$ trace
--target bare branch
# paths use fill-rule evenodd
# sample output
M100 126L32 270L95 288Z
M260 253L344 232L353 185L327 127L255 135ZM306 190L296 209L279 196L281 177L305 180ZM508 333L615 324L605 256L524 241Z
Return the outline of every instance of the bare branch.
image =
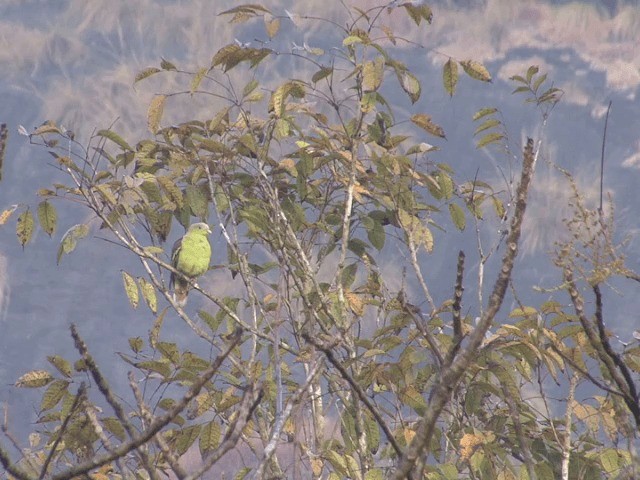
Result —
M522 172L516 195L516 204L507 241L507 249L503 258L501 270L495 282L492 294L489 299L489 303L474 331L469 336L469 342L465 349L455 358L451 365L442 369L435 384L430 397L428 410L420 421L415 436L401 457L397 468L392 477L396 480L406 479L431 440L437 420L449 400L451 392L455 388L477 352L486 333L502 305L517 255L522 224L526 210L528 193L533 174L538 151L534 152L533 140L529 138L524 149Z

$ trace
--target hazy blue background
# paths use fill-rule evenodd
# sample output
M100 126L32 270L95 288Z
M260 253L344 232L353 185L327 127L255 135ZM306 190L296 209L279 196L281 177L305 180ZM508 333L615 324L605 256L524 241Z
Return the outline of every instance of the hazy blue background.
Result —
M423 94L416 107L431 115L446 130L448 141L426 140L443 148L433 160L450 163L464 179L480 168L480 178L499 181L499 168L508 169L508 160L492 151L476 151L473 146L471 112L482 106L499 106L509 131L513 152L518 153L524 137L544 135L544 145L524 234L524 253L516 272L516 284L525 296L538 303L546 296L531 293L530 285L553 286L560 282L546 255L562 228L561 218L567 214L568 186L546 162L554 162L572 172L592 207L596 206L600 149L606 104L613 99L608 136L605 187L615 200L619 237L629 235L629 265L638 267L638 186L640 162L640 9L637 2L607 1L564 2L498 0L433 2L434 25L413 28L402 11L382 15L383 21L427 48L404 45L401 53L423 82ZM95 0L35 1L1 0L0 13L0 121L9 124L10 134L0 185L0 212L14 204L37 206L36 189L48 186L56 176L45 150L28 145L28 139L17 134L18 124L30 130L49 118L74 131L81 142L93 131L110 125L133 141L146 133L146 107L153 94L185 88L185 80L144 82L133 88L134 74L146 66L159 65L161 56L192 71L208 64L217 49L237 38L244 43L264 38L262 26L236 28L216 14L237 3L200 0L127 1ZM154 318L144 306L131 311L121 285L120 270L139 271L135 258L103 240L90 238L80 243L76 251L56 266L56 251L61 237L71 225L88 220L86 212L58 202L59 226L52 240L40 231L23 252L15 235L15 217L0 229L0 402L7 402L13 429L21 432L35 416L39 394L10 387L19 375L31 369L47 367L46 356L58 353L75 358L66 326L76 322L98 361L111 367L110 378L121 383L126 369L113 352L127 349L126 338L139 335L145 338ZM539 65L565 94L544 132L539 131L540 117L534 109L522 106L524 97L511 95L507 78L533 64ZM609 327L626 342L638 326L639 286L620 283L617 293L607 291L605 308ZM495 79L491 85L473 82L461 75L458 94L451 100L442 89L440 68L449 56L483 61ZM282 18L283 35L276 47L283 50L305 43L325 46L332 31L294 17L297 24ZM425 260L437 300L449 290L453 280L451 258L458 252L447 250L450 240ZM276 15L295 14L342 18L340 1L264 2ZM171 123L202 114L216 105L182 101L170 107L163 121ZM213 273L202 283L219 294L233 286L226 275ZM402 274L388 249L382 262L386 276L400 283ZM469 246L470 267L474 264L472 228L463 233L453 233L453 240ZM290 74L286 66L268 71L274 81ZM167 332L182 330L176 318L169 318ZM487 241L495 235L496 223L483 232ZM201 301L194 296L189 308L195 309ZM402 108L409 108L405 99L398 99ZM222 239L215 234L213 240L223 246Z

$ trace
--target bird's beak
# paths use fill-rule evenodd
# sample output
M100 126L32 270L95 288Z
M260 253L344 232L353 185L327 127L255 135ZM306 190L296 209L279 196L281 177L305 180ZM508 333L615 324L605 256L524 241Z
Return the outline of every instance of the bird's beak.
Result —
M211 228L208 226L207 225L207 230L208 234L211 234L212 232Z

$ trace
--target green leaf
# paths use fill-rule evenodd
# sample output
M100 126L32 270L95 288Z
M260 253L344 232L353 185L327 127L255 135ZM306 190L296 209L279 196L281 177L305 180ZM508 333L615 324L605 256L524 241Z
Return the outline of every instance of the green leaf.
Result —
M337 473L343 478L347 477L349 474L347 468L347 463L344 456L333 450L330 450L325 453L327 461L331 464Z
M433 15L431 9L426 5L421 5L415 6L410 2L406 2L401 4L405 9L408 14L414 21L419 26L423 18L425 20L430 24L432 20Z
M168 360L163 358L163 359L151 361L145 361L137 363L136 367L143 370L159 373L166 381L171 375L172 369L170 364Z
M158 67L148 67L137 73L134 80L134 84L142 80L162 71L163 70L156 68Z
M131 305L135 310L139 303L139 294L138 287L133 276L122 270L122 275L125 291Z
M174 365L178 365L180 362L180 354L176 343L170 342L158 342L157 348L163 357L171 361Z
M477 143L476 148L479 149L493 143L499 143L505 136L501 133L497 132L493 132L486 135L481 138Z
M234 480L244 480L249 473L251 472L251 468L249 467L244 467L239 470L234 477Z
M68 391L69 382L65 380L56 380L52 382L43 394L40 406L41 411L49 410L55 407L65 395Z
M456 204L452 203L448 205L449 207L450 216L456 228L461 231L465 229L466 224L466 220L464 212L462 208Z
M219 326L223 319L223 317L218 315L214 316L203 310L199 310L198 315L207 325L214 333L218 331Z
M404 403L416 411L419 415L423 415L428 407L426 402L424 398L413 386L409 385L404 390L400 392L400 397L403 402Z
M534 315L537 315L538 312L535 307L523 306L523 307L519 307L511 311L509 315L509 318L519 318L526 317Z
M323 67L319 70L312 76L311 80L314 84L321 80L327 77L333 73L333 69L328 67Z
M47 360L64 376L70 378L72 374L72 368L70 363L62 357L58 355L53 355L51 356L47 356Z
M199 439L199 448L201 456L205 459L207 453L217 448L220 443L221 433L221 429L220 424L213 420L212 421L202 426Z
M134 353L139 353L144 347L144 342L142 338L138 336L139 337L130 337L128 340L129 345L131 349Z
M547 78L547 74L544 74L539 77L536 80L533 84L532 87L533 92L536 93L537 93L537 91L541 85L546 79Z
M494 119L488 119L488 120L484 122L479 126L478 126L474 132L474 136L481 132L486 130L497 126L501 124L500 120Z
M456 89L458 78L458 64L452 59L450 57L443 67L443 84L446 92L452 97L454 94Z
M355 280L357 272L358 267L358 263L352 263L344 268L342 272L341 279L342 287L347 288L351 286Z
M242 97L246 97L252 93L259 85L259 83L256 79L252 79L249 83L247 83L243 89Z
M380 428L378 424L373 417L369 412L365 411L364 414L364 428L366 433L367 439L367 444L369 451L375 454L378 450L380 445Z
M205 67L202 67L194 74L192 79L190 83L190 93L192 94L197 91L203 79L207 73L208 73L209 69Z
M25 244L29 242L33 234L34 228L34 220L33 215L28 207L17 219L16 231L19 241L24 249Z
M166 95L155 95L151 101L147 113L147 122L149 130L153 135L157 134L162 116L166 99Z
M121 147L125 151L134 151L130 145L120 136L116 133L110 130L99 130L96 134L96 136L102 137L110 140L114 143Z
M354 35L350 35L345 38L342 43L343 46L349 46L358 43L363 43L363 39L358 36Z
M526 74L526 83L531 83L531 81L534 75L538 73L539 69L539 67L534 65L529 67ZM523 77L518 77L521 78Z
M369 225L365 226L367 230L367 236L369 241L373 247L380 251L384 247L386 238L386 234L383 225L379 219L373 218Z
M118 440L123 441L125 440L126 436L125 430L120 420L115 417L107 417L102 419L102 423L107 431L114 435Z
M499 110L496 108L483 108L479 110L472 117L473 121L476 121L486 116L491 115L497 112Z
M374 468L366 472L365 477L364 475L364 480L383 480L384 478L384 474L382 469L378 468Z
M188 185L185 191L186 197L186 201L191 210L192 214L202 220L208 219L208 207L207 186L198 186Z
M174 64L162 58L161 61L161 65L160 65L163 70L168 70L173 71L177 70Z
M454 188L453 182L450 176L445 173L444 171L440 171L437 176L439 188L442 196L445 200L450 200L453 194Z
M254 4L243 4L222 12L218 15L225 15L243 13L243 14L258 15L260 12L265 13L271 13L269 9L260 5Z
M175 444L176 453L180 456L184 455L191 445L193 444L200 434L201 429L201 425L194 425L183 429L176 435Z
M86 237L89 231L89 227L85 224L77 224L66 231L62 238L58 249L57 256L57 264L59 264L63 254L67 254L71 252L76 248L77 240Z

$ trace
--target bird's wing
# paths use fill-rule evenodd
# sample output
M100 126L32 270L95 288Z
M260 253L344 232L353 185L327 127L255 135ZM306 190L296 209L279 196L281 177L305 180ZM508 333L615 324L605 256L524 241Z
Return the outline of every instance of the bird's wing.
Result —
M176 240L172 248L171 263L174 268L177 268L178 263L178 259L182 248L182 243L183 237ZM170 276L170 288L173 288L175 281L175 274L172 272Z

